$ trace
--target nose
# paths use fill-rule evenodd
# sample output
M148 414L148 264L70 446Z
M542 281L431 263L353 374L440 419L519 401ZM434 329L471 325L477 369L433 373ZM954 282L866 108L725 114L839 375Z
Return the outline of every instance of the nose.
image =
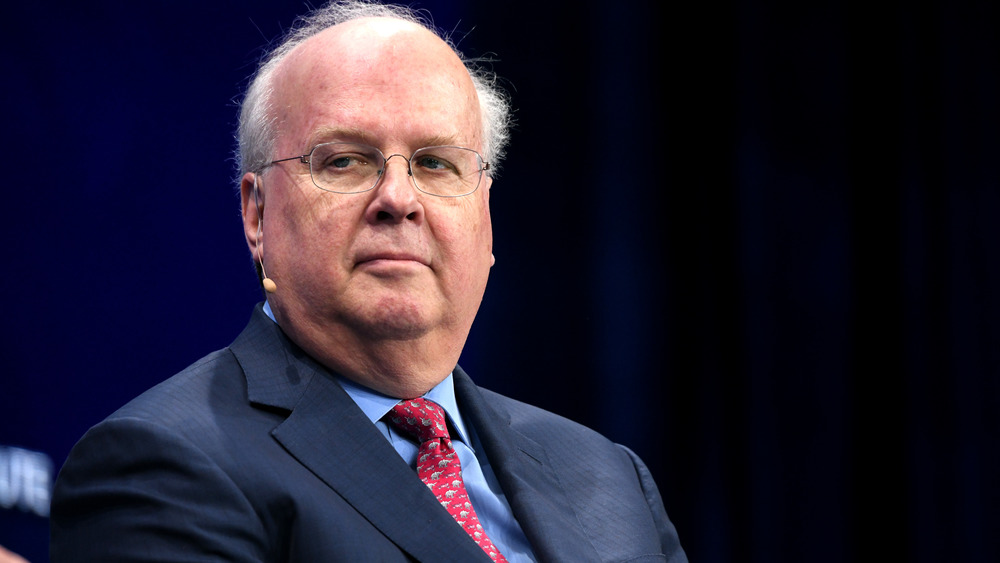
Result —
M408 158L403 155L399 153L395 153L385 157L383 167L385 170L388 166L390 160L395 157L400 157L404 162L407 169L407 174L412 177L412 170L410 167L410 163Z
M403 154L392 154L385 158L382 172L374 190L374 194L366 211L366 216L370 222L389 223L398 223L405 220L418 221L423 217L422 206L418 197L418 193L412 182L409 160ZM400 157L402 166L389 166L394 157Z

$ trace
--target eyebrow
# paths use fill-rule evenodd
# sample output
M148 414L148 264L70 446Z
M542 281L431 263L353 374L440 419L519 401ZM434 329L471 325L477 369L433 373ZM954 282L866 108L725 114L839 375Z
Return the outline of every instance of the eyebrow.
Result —
M321 143L341 141L344 142L353 142L374 145L375 139L368 133L360 129L350 128L321 127L310 135L308 143L309 148Z
M355 128L321 127L310 135L307 148L311 149L318 144L329 142L348 142L365 144L373 146L382 150L377 139L369 133L363 130ZM421 139L418 144L413 145L413 149L431 146L454 145L460 145L454 137L434 136Z

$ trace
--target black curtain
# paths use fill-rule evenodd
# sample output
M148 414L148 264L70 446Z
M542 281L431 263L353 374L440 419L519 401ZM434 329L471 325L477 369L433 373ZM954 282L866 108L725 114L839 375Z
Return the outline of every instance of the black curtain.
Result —
M500 341L517 352L489 360L483 370L518 394L584 421L636 449L651 465L693 561L1000 560L998 379L1000 375L1000 156L998 8L993 2L925 3L761 2L597 5L492 13L481 44L491 46L513 34L518 40L504 45L497 68L512 81L521 119L507 170L494 187L499 279L517 303L487 304L485 317L500 326ZM515 374L545 372L546 391ZM520 237L515 255L504 256L507 236Z

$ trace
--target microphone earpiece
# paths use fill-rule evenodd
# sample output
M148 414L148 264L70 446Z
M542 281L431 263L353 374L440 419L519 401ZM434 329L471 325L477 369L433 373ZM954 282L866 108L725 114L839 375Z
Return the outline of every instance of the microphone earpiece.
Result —
M254 177L254 193L255 207L258 217L258 236L257 241L260 257L259 263L261 268L262 278L261 282L264 289L267 293L275 293L277 289L275 282L268 277L264 268L263 261L263 244L261 239L262 229L262 218L260 214L257 187L257 175L255 172Z

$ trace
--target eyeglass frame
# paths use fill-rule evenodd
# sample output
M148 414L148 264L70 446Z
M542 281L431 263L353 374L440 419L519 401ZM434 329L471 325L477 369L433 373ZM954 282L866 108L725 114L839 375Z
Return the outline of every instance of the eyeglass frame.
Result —
M258 169L259 173L278 163L297 160L309 166L310 178L315 187L323 191L345 195L350 195L364 193L372 190L377 187L384 174L390 159L398 156L404 158L407 164L407 172L413 186L422 193L436 197L453 198L468 196L477 191L482 182L483 174L490 169L490 163L484 159L481 154L473 149L456 145L434 145L418 148L407 158L402 153L394 153L386 157L378 147L361 143L342 141L329 141L314 145L307 154L273 160ZM318 147L329 145L338 144L352 145L374 149L383 159L383 163L373 184L368 188L354 192L341 192L322 187L317 182L313 172L311 158ZM412 158L422 151L436 148L451 148L464 150L475 154L482 167L478 168L479 178L474 189L466 193L450 195L438 194L424 190L419 186L414 177L412 169Z

